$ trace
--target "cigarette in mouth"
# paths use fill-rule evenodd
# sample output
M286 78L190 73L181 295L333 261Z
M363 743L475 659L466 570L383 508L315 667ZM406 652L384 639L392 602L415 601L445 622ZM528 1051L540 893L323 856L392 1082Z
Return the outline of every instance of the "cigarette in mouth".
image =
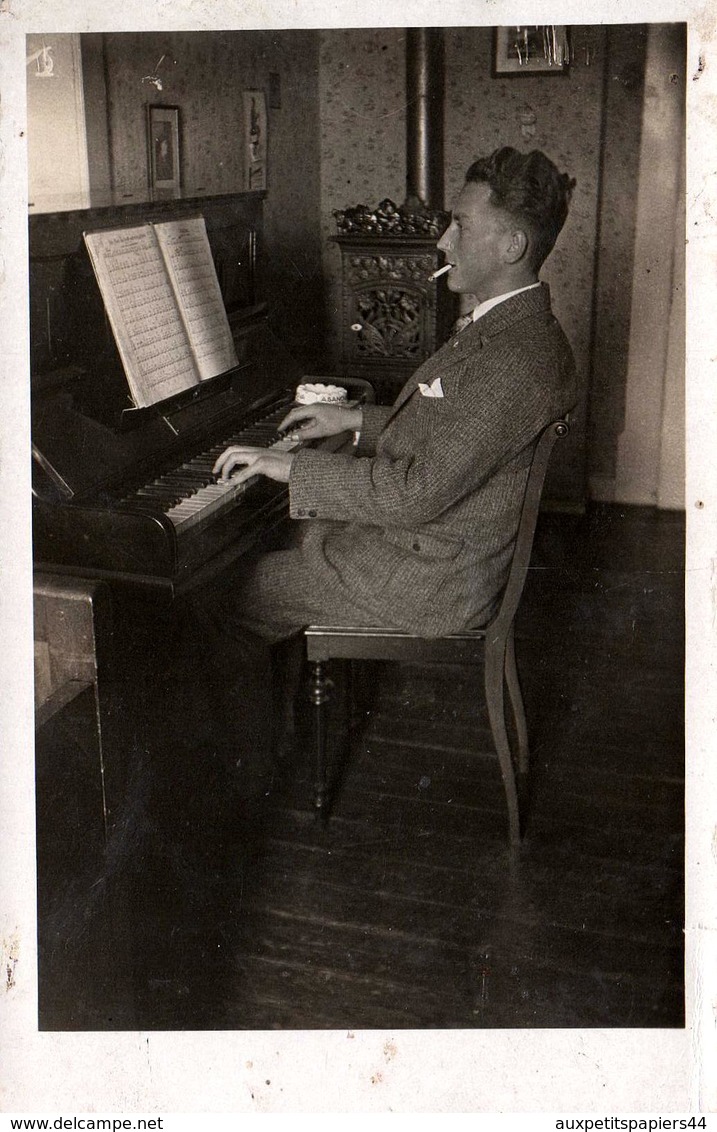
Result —
M444 274L448 272L453 268L453 264L450 263L435 271L429 276L428 281L432 281L436 279Z

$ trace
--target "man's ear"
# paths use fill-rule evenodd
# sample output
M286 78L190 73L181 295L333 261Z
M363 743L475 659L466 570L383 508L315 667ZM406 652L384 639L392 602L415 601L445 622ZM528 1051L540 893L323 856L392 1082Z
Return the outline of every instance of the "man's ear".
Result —
M529 242L528 237L525 231L521 229L515 229L507 233L507 239L505 247L505 252L506 262L513 264L519 262L525 255L527 251Z

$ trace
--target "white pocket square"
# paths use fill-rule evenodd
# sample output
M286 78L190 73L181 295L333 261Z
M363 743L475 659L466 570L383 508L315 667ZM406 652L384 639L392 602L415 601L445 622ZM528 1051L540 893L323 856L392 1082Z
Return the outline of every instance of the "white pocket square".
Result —
M422 396L434 398L444 398L444 393L441 384L440 377L436 377L430 384L418 383L419 390Z

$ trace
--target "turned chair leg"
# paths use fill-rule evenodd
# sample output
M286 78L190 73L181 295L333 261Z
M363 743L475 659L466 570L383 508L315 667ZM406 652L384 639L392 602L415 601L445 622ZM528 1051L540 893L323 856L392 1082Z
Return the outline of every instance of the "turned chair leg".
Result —
M527 725L522 694L516 664L515 651L514 630L512 625L507 643L505 667L506 682L513 716L515 722L518 750L518 772L523 775L527 774L529 769L529 753Z
M519 844L521 839L521 826L519 805L514 766L505 721L504 688L504 680L506 657L505 647L492 647L486 641L485 658L485 693L491 730L501 769L506 797L508 813L510 842L515 845Z
M326 704L329 700L332 684L325 674L325 664L321 661L311 662L310 698L314 708L314 730L316 762L315 767L315 786L314 805L317 818L325 820L328 795L327 780L327 733Z

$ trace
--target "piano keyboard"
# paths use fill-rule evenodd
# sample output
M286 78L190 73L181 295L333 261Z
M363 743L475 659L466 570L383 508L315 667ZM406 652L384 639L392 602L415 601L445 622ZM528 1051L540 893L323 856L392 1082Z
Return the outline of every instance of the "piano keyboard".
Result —
M156 512L158 506L170 519L179 535L201 524L219 511L232 506L260 477L254 476L238 485L229 481L222 483L216 481L212 470L217 458L231 445L246 445L288 452L302 448L302 441L293 441L277 435L277 426L288 410L290 401L283 401L280 406L239 432L228 436L221 442L124 497L123 502Z

